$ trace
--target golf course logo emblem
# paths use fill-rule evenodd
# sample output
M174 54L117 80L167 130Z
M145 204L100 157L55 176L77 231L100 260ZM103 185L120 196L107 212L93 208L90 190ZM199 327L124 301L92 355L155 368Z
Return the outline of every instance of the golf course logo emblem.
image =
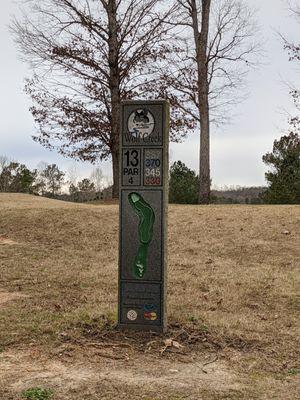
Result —
M136 311L134 310L130 310L127 312L127 316L128 320L133 321L135 321L136 320L138 315Z
M139 245L136 256L134 262L133 269L133 273L135 277L140 279L143 278L147 270L147 262L148 252L149 246L153 238L153 227L155 219L155 214L151 206L145 201L141 195L135 192L131 192L128 197L130 204L135 212L139 217L138 236L139 234Z
M130 114L128 121L128 130L130 134L136 138L144 139L151 135L154 129L154 127L155 123L154 118L150 111L146 109L139 109Z

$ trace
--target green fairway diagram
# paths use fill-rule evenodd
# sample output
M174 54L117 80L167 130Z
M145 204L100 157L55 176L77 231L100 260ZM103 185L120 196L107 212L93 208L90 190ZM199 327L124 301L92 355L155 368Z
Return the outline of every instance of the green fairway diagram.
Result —
M129 202L140 219L138 228L139 240L140 243L138 249L137 254L134 261L133 269L133 273L135 277L141 279L145 274L147 270L147 259L149 246L153 238L153 227L155 219L155 214L153 210L149 204L145 201L141 195L135 192L128 194Z

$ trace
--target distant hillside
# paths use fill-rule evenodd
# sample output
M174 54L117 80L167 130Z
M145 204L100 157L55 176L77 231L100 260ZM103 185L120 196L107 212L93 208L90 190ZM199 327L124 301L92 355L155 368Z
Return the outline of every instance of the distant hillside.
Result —
M34 208L38 209L41 208L49 208L47 209L56 208L71 208L75 205L69 202L61 201L40 196L31 195L27 194L15 193L0 193L0 209L7 208L19 208L23 209L30 208Z
M213 200L215 204L256 204L263 204L262 195L267 188L265 187L238 187L236 188L220 190L213 190L212 192Z

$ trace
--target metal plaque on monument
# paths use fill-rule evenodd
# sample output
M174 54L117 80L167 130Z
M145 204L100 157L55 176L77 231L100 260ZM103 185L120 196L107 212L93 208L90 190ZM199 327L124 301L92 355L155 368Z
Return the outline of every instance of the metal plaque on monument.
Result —
M121 112L120 163L120 231L119 254L119 303L118 318L119 328L143 330L164 331L166 327L166 279L167 257L167 224L169 149L169 102L162 100L153 101L128 101L122 103Z

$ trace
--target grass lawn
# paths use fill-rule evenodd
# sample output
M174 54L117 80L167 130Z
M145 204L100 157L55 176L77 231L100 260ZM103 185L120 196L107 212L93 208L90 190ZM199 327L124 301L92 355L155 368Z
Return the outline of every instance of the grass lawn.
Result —
M115 329L117 300L118 205L81 205L17 194L0 194L0 400L20 400L28 393L50 393L53 400L139 399L152 400L278 399L295 400L299 398L300 349L299 328L300 206L169 206L168 329L166 334L119 332ZM167 347L164 352L166 338L176 340L182 347Z

